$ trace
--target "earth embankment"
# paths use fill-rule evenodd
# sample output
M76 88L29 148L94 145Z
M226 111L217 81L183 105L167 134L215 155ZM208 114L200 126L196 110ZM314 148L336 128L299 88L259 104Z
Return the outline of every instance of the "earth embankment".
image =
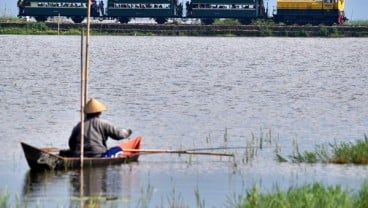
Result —
M166 25L152 24L130 24L108 23L91 23L91 29L94 34L111 35L148 35L171 36L235 36L254 37L265 36L288 37L368 37L368 26L315 26L283 25L188 25L164 24ZM41 30L46 30L57 31L61 33L72 30L77 31L85 28L86 24L62 23L49 22L45 23L15 22L6 22L4 23L0 23L0 32L10 28L25 28L29 30L32 26Z

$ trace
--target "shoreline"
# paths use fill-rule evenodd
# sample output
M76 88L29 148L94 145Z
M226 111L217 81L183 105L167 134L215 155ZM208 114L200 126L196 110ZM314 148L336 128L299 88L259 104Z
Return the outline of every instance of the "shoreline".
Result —
M153 24L130 24L108 23L93 23L91 26L91 34L96 35L111 35L144 36L214 36L237 37L368 37L368 25L360 26L343 25L329 26L316 26L306 25L302 26L294 25L212 25L187 25L167 24L163 25ZM73 23L64 23L48 22L44 23L28 22L0 22L0 34L17 34L32 35L36 34L43 35L75 35L81 33L81 28L85 28L86 24L84 23L77 24Z

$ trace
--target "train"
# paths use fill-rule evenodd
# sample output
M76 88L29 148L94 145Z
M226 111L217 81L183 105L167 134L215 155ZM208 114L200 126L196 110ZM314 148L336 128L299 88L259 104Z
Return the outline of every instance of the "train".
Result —
M345 0L277 0L277 14L273 15L276 22L282 22L286 24L299 24L301 25L306 24L310 24L314 25L319 24L331 25L336 24L343 24L347 19L344 12L345 4Z
M127 23L135 18L149 18L154 19L157 24L164 24L170 19L187 18L200 20L202 24L211 24L217 19L223 19L227 18L236 19L243 24L248 24L257 19L270 20L287 24L343 24L347 19L344 14L345 0L277 0L277 9L273 12L272 16L268 16L268 4L266 7L263 0L163 0L106 0L107 4L102 0L90 0L91 11L90 16L102 20L115 20L121 23ZM87 0L18 0L19 17L34 17L37 22L44 22L50 17L64 17L69 18L75 23L80 23L86 19L87 15Z

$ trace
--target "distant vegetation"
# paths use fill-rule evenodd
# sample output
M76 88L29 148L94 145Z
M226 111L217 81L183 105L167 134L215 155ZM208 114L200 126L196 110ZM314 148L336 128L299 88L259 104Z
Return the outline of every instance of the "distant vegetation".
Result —
M348 21L344 24L346 25L361 26L367 26L368 24L368 20L356 20L352 21Z
M242 24L238 21L240 20L234 19L215 19L214 23L212 24L215 25L224 25L228 26L229 25L240 25Z
M116 35L139 36L153 36L157 35L166 36L228 36L232 37L237 36L252 36L265 37L269 36L284 37L368 37L368 31L367 27L354 27L357 26L368 26L368 21L350 21L344 25L353 27L331 27L322 25L318 26L307 25L303 26L292 25L290 26L286 26L282 23L278 24L270 20L255 20L250 23L251 27L236 27L242 24L236 19L216 19L213 25L218 26L234 26L233 28L217 29L206 28L206 29L194 30L186 25L181 26L179 30L175 28L164 30L153 30L148 27L146 29L141 27L138 29L122 29L120 25L117 25L116 28L110 27L95 27L95 29L91 29L91 35ZM27 22L23 19L20 19L16 17L2 17L0 20L0 34L13 34L36 35L81 35L81 30L80 25L66 24L68 25L61 25L59 32L55 25L51 26L47 23L39 22ZM4 24L6 23L21 23L19 24ZM177 22L172 23L176 26Z
M215 19L214 25L241 25L241 23L236 19L232 19L228 18L226 19ZM0 17L0 23L3 22L23 22L27 21L23 18L19 18L14 16L2 16L4 17ZM250 23L252 25L269 25L267 26L274 25L285 25L281 23L279 24L276 23L271 20L267 20L257 19L259 20L255 20ZM364 26L368 25L368 20L351 20L353 21L348 21L344 23L344 25L363 26ZM174 21L175 24L179 24L178 23Z
M0 26L0 34L15 34L20 35L18 34L42 35L40 34L47 35L57 35L58 33L58 31L49 29L45 23L39 23L34 22L26 24L24 27L7 27L1 28Z
M0 17L0 23L3 22L23 22L26 21L17 17Z

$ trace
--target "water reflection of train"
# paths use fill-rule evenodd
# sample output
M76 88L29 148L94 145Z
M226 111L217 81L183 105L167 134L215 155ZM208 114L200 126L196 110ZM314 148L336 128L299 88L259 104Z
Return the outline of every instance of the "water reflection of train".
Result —
M238 19L243 24L247 24L256 19L264 19L268 18L268 10L264 4L264 0L183 0L186 2L180 2L180 0L107 0L107 5L101 0L91 0L91 16L96 18L105 19L113 19L123 23L127 23L133 18L153 18L157 23L162 24L173 18L191 18L200 19L202 23L207 24L213 23L215 19L226 18ZM344 11L345 0L277 0L277 9L274 13L272 19L278 22L283 22L289 24L342 24L346 19ZM48 17L61 16L71 18L76 24L81 22L87 17L87 0L18 0L19 16L28 16L33 17L38 21L46 21Z

